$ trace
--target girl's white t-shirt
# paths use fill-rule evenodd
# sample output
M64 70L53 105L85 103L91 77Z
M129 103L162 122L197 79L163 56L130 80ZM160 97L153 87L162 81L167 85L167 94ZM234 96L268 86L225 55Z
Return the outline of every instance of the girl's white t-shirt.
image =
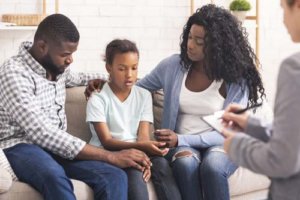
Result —
M87 104L86 115L86 121L89 122L90 128L92 135L90 142L90 144L97 146L102 146L100 141L94 128L91 122L104 122L107 124L111 134L113 138L124 141L136 141L138 128L140 121L147 121L153 123L152 97L150 92L144 89L137 86L133 86L129 95L125 101L121 102L111 89L108 84L105 84L102 89L100 93L93 93L89 100Z

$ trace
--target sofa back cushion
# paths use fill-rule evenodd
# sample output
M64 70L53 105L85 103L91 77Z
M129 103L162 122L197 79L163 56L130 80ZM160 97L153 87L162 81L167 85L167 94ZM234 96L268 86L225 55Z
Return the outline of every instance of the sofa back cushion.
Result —
M152 93L153 101L153 107L154 123L154 128L156 129L160 129L161 127L161 120L162 116L163 108L164 95L162 90L160 90Z
M86 122L86 100L84 94L85 87L84 86L80 87L67 88L66 93L66 103L65 108L66 106L67 124L67 132L73 135L82 139L87 142L89 142L91 135L88 125Z

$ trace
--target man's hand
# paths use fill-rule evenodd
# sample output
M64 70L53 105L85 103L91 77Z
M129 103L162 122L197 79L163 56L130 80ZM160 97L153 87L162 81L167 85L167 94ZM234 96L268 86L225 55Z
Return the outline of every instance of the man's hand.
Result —
M155 130L154 134L157 141L161 142L165 142L166 143L166 147L176 147L178 144L178 139L177 134L172 131L173 130L167 129L158 129L156 130Z
M143 152L139 150L135 149L126 149L128 150L123 150L114 152L110 152L110 154L108 157L108 162L112 164L121 168L133 167L137 169L142 171L142 172L146 169L151 169L149 168L153 165L152 164L148 156Z
M93 79L95 80L91 80L89 81L84 93L87 101L88 99L94 91L100 92L100 90L101 90L103 86L106 81L104 81L100 79Z
M165 142L149 141L140 141L137 143L140 148L139 149L149 154L150 155L163 156L167 154L169 150L169 148L165 148L166 144Z

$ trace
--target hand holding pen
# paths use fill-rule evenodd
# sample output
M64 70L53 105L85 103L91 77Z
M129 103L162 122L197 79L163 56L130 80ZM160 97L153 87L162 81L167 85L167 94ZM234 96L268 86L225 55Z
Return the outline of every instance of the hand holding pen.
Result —
M254 104L245 108L244 108L240 105L236 104L232 104L227 107L222 117L225 127L229 127L232 129L241 131L245 130L249 116L249 113L245 111L247 111L251 109L256 108L262 105L262 103L257 103L259 104Z
M237 133L236 131L244 131L247 125L249 116L250 114L246 111L250 109L258 107L262 105L262 103L258 103L260 104L256 104L249 106L245 107L247 108L242 108L242 106L237 104L232 104L230 105L226 108L222 117L225 128L221 131L221 133L225 138L224 142L223 147L226 152L229 152L230 147L233 139L234 137Z

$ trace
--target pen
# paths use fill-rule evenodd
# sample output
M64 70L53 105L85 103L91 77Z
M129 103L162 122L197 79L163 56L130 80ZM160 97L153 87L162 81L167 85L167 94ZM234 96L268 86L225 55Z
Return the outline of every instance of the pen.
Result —
M259 104L254 104L250 106L248 106L245 108L238 110L232 113L238 114L241 114L250 109L258 107L262 105L262 103L257 103Z

